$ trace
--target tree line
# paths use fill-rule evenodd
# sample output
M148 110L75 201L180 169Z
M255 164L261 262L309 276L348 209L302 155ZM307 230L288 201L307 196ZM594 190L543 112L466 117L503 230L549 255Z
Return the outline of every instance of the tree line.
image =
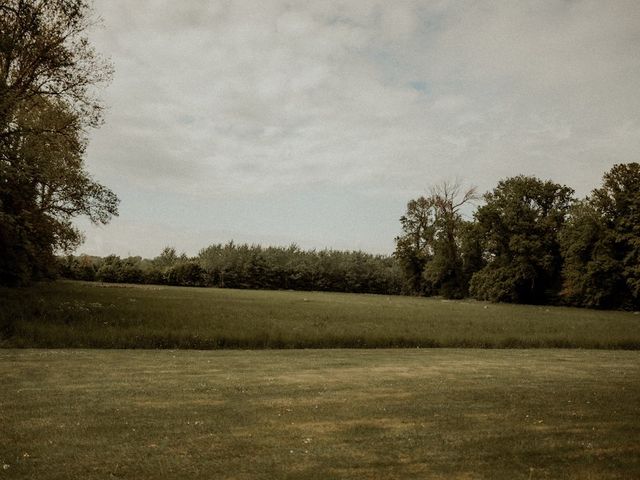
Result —
M303 250L294 245L287 247L266 247L230 242L226 244L215 244L203 249L195 257L179 254L171 247L165 248L160 255L152 259L137 257L120 258L114 255L103 257L77 256L69 255L59 259L60 274L67 278L83 280L123 283L141 283L192 286L209 286L233 288L309 290L363 293L394 294L408 293L403 290L404 274L393 256L374 255L358 251L316 250Z
M640 309L640 163L618 164L604 175L602 185L584 199L576 199L571 188L551 181L520 175L500 181L494 189L479 197L474 188L463 190L459 184L445 183L433 187L428 194L408 202L406 212L400 219L403 233L396 238L396 249L392 256L330 250L303 250L294 245L287 247L267 247L233 243L210 245L191 258L168 247L155 259L107 257L69 256L60 259L60 272L68 278L117 282L240 288L309 290L384 294L437 295L453 299L469 297L494 302L570 305L597 308ZM462 212L477 202L481 204L465 219Z
M496 187L482 196L482 205L475 210L470 220L464 219L460 209L479 198L473 188L463 191L458 184L444 184L433 188L429 194L410 201L405 214L401 219L403 233L396 240L395 256L399 261L415 295L441 295L447 298L471 297L488 301L539 304L559 304L599 308L640 309L640 163L617 164L603 176L602 185L581 201L575 198L573 189L555 182L522 175L500 181Z
M19 286L56 275L57 268L75 278L248 288L282 288L384 293L404 293L509 302L562 304L601 308L640 309L640 175L638 163L616 165L604 175L603 183L586 198L578 200L570 187L522 175L500 181L496 187L479 198L474 189L463 190L458 184L435 185L428 194L410 201L401 220L402 231L392 257L369 255L361 252L301 251L297 247L281 248L229 244L209 246L192 259L168 249L155 259L70 257L59 263L55 253L73 251L84 239L71 220L80 214L101 225L119 213L117 195L93 179L84 166L88 130L101 125L103 106L93 93L112 76L112 67L94 51L86 33L93 20L88 0L3 0L0 4L0 285ZM468 220L462 214L477 200L483 200Z

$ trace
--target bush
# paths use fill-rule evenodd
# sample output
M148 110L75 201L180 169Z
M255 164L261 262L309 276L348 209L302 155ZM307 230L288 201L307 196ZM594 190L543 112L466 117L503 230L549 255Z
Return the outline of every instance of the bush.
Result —
M166 273L166 282L171 285L196 286L205 286L205 271L195 262L189 261L187 262L178 264L170 268Z
M502 268L486 268L478 272L473 275L470 283L470 293L475 299L480 300L496 302L514 302L518 301L516 279L508 268L500 267Z

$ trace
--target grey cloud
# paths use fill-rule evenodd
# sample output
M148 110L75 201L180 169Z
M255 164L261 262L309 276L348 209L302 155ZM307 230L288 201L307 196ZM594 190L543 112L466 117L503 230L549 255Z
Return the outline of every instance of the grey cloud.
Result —
M113 58L117 75L103 97L109 108L106 127L92 133L88 164L105 183L117 186L122 176L138 188L202 196L213 199L246 196L261 198L283 189L298 190L320 185L372 193L380 203L391 196L411 196L423 192L431 183L457 175L485 190L500 178L524 172L565 182L585 195L613 163L635 161L640 143L640 3L633 1L512 2L340 1L290 3L285 1L205 2L99 0L95 8L104 18L104 28L92 34L98 50Z

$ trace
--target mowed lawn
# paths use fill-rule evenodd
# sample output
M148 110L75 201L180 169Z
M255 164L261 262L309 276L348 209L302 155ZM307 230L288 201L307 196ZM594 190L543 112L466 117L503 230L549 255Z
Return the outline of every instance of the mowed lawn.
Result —
M431 479L628 479L640 477L640 352L627 351L579 350L514 350L441 349L189 351L185 350L28 350L0 349L0 479L157 479L161 478L214 479Z
M640 349L640 315L632 312L617 312L570 308L497 304L472 301L452 301L430 298L313 292L236 290L227 289L117 285L76 282L42 283L31 289L0 290L0 347L175 348L217 349L224 348L444 347L514 348L525 347L563 347L625 349Z

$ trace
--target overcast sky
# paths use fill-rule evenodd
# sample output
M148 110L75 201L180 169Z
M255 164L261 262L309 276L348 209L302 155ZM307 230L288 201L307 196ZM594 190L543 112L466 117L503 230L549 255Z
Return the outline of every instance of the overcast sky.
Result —
M86 162L91 173L121 197L120 216L102 228L78 222L88 236L79 253L156 256L166 244L193 255L209 244L230 241L317 248L360 249L374 253L391 253L407 201L426 192L432 184L457 177L483 191L493 188L499 179L523 173L568 184L582 197L599 184L603 173L616 163L640 161L640 3L636 1L357 1L253 1L95 0L95 11L104 21L90 36L97 50L114 62L114 80L99 93L107 108L104 126L91 133Z

